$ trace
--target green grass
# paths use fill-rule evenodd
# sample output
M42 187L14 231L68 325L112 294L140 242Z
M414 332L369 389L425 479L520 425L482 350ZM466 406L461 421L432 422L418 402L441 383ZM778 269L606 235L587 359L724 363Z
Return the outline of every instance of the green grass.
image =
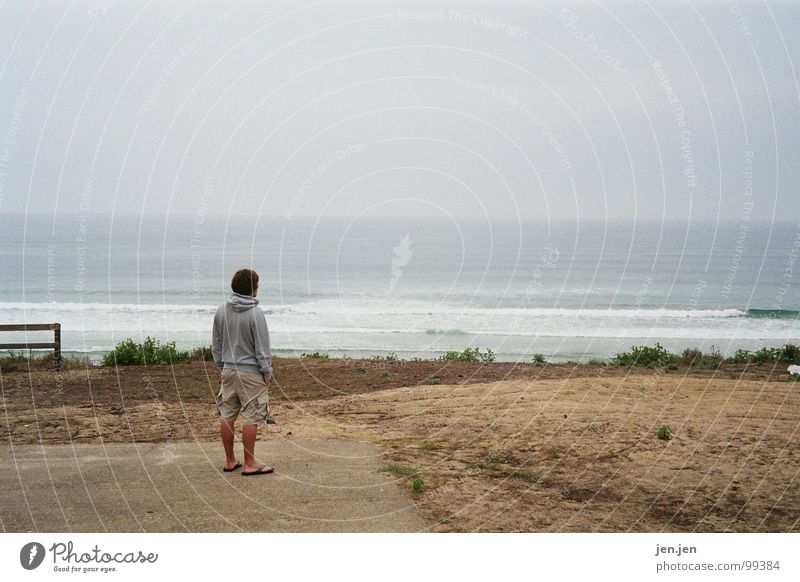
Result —
M437 385L441 384L441 380L437 377L433 377L429 378L427 383L430 385Z

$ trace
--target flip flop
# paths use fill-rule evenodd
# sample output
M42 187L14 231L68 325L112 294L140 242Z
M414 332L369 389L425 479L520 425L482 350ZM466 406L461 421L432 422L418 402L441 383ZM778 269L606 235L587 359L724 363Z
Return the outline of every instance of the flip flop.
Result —
M241 475L244 476L253 476L258 475L269 474L274 472L274 468L262 464L256 471L248 472L242 472Z
M223 471L226 472L232 472L242 467L242 463L241 462L237 462L236 465L231 468L223 468Z

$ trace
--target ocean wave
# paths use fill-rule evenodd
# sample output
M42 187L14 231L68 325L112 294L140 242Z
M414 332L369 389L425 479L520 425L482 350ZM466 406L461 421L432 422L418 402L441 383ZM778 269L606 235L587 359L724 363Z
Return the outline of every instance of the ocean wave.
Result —
M800 318L800 311L796 310L780 309L749 309L745 312L747 317L755 318L784 319L796 319Z
M53 312L85 312L89 311L134 313L157 312L182 313L188 314L193 313L213 314L216 310L217 306L177 304L145 304L123 303L105 303L47 302L36 303L32 302L0 302L0 310L19 311L25 312L29 311L38 312L42 311Z
M408 301L368 300L344 298L339 300L318 300L302 303L278 305L261 305L268 315L306 316L325 316L329 315L348 317L400 315L413 318L421 316L512 316L528 318L551 318L655 319L676 318L700 318L705 319L747 317L793 319L799 317L800 312L788 310L691 309L653 308L620 309L616 308L602 309L533 307L529 308L492 307ZM136 314L213 315L218 306L186 304L165 304L45 302L0 302L0 311L67 313L78 313L97 312L113 314L124 313ZM440 333L443 331L434 329L431 333ZM452 331L445 329L445 334Z
M464 330L458 329L426 329L425 332L426 335L468 335L470 332Z

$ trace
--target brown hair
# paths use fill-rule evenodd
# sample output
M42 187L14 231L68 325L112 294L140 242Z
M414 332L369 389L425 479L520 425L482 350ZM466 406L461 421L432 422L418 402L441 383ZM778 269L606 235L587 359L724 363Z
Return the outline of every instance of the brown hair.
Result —
M234 292L241 295L248 295L252 296L254 291L258 288L259 276L255 271L248 269L241 269L234 274L231 283L231 287Z

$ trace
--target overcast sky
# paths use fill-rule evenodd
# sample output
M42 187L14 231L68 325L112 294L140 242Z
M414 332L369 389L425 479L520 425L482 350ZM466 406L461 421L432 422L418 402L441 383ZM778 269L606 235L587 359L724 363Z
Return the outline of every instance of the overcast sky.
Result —
M6 0L0 3L0 212L238 214L291 217L306 215L426 215L573 218L719 218L798 219L800 215L800 89L800 5L796 2L613 2L566 4L518 1L454 2L336 1L251 2Z

